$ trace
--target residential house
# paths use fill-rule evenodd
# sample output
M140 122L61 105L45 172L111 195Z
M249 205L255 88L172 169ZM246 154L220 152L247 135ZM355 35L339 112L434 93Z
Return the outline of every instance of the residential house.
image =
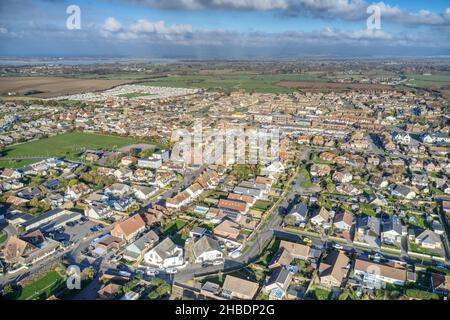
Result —
M428 229L426 229L415 238L415 243L420 245L425 248L429 249L433 249L433 250L442 248L442 242L439 235L438 235L434 232Z
M271 300L281 300L285 295L287 291L292 280L292 274L289 269L283 266L281 266L274 269L270 277L265 285L264 290L268 293Z
M143 255L147 249L151 247L154 244L159 241L158 235L152 230L139 237L136 241L135 241L127 246L123 255L124 258L129 261L138 261L143 258Z
M168 237L162 241L146 253L144 254L144 258L145 262L151 265L155 266L159 268L168 268L179 267L184 264L184 252L182 248L178 246Z
M128 242L134 239L137 235L145 230L145 223L141 216L137 214L132 216L121 222L116 223L111 231L111 234Z
M450 275L444 275L435 273L431 273L431 284L433 292L437 294L445 296L450 294Z
M51 239L47 239L38 229L21 237L13 236L8 239L3 249L3 259L10 264L18 263L22 265L33 264L46 258L54 254L60 248L60 243Z
M354 218L352 213L346 210L343 212L337 213L334 219L333 225L338 229L342 231L350 231L353 224L353 222Z
M364 286L372 289L377 288L379 289L385 287L386 284L392 284L396 285L403 286L407 279L407 272L406 268L402 265L397 263L383 264L372 261L368 261L360 259L356 259L354 269L354 275L361 278Z
M150 199L156 192L158 190L154 187L150 187L137 185L138 186L133 186L133 189L135 197L140 200L143 201Z
M381 241L386 244L399 244L401 241L402 236L406 234L407 233L403 230L405 229L402 223L401 218L397 216L392 215L385 221L383 221L382 226L381 237Z
M193 252L195 260L195 263L202 263L208 261L213 261L223 259L223 254L220 246L217 240L211 238L205 235L198 240L194 243L193 248Z
M240 234L240 228L239 224L236 223L229 220L225 220L213 229L213 234L217 237L235 241L236 240L237 240Z
M227 275L223 284L222 289L221 295L228 299L252 300L255 296L259 288L258 283L242 279L229 275Z
M316 211L313 215L310 220L312 224L323 227L324 228L329 228L330 226L330 217L329 212L326 208L322 207L320 209L316 210Z
M131 188L129 185L120 183L115 183L110 186L106 188L105 189L105 194L110 195L117 197L122 197L130 193L131 192Z
M302 203L298 203L292 207L288 215L291 216L295 218L295 225L300 226L304 226L307 221L308 217L308 208Z
M415 198L416 197L416 193L410 188L404 185L397 184L392 188L391 193L393 196L402 197L410 200Z
M292 242L281 240L278 251L277 252L272 259L268 267L272 269L280 266L284 266L288 267L294 259L309 260L311 253L311 249L309 246Z
M320 284L327 287L332 288L340 287L343 281L347 275L349 269L348 267L350 260L342 251L333 250L320 262L319 269L319 280Z
M245 214L248 210L248 204L244 201L236 200L224 199L220 199L218 203L217 207L224 210L229 210L238 212L242 214Z
M363 217L358 217L356 222L356 226L357 234L356 232L355 242L363 243L372 247L380 247L381 243L381 238L380 240L381 232L381 223L379 218L371 216L365 216Z

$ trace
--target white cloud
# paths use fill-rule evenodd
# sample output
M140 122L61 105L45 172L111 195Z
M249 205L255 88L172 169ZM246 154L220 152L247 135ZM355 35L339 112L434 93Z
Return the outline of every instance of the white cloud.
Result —
M369 5L374 4L380 7L383 20L401 24L432 25L450 25L450 8L441 14L423 10L416 12L412 12L404 10L397 6L391 6L382 2L374 3L367 0L127 0L132 2L137 3L151 7L170 10L192 10L215 9L254 10L255 11L279 11L288 16L306 16L314 18L327 19L339 19L350 21L364 20L368 17L366 10Z
M170 26L166 26L164 21L158 21L154 22L142 19L134 23L130 26L129 31L136 34L147 33L164 34L162 35L171 34L176 34L180 35L192 32L192 25L182 25L174 24Z
M122 24L117 20L113 17L108 17L110 18L107 18L102 26L102 31L107 32L114 33L118 32L122 30Z
M0 34L8 34L8 29L4 28L5 27L0 27Z

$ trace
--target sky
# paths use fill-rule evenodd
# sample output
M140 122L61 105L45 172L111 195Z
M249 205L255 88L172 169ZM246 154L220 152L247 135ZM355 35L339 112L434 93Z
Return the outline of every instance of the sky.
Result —
M366 0L95 0L0 0L0 56L93 56L159 58L196 58L200 59L221 58L295 58L305 56L375 57L380 56L437 56L450 55L450 1L446 0L387 0L383 2ZM79 19L72 10L66 11L71 4L77 6L80 12Z

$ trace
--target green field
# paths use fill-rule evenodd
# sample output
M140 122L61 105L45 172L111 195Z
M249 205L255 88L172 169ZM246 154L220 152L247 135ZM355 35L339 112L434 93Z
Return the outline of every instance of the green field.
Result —
M132 92L134 93L129 93L120 95L120 97L128 98L128 99L140 97L149 96L155 95L153 94L148 93Z
M311 74L282 74L278 75L215 75L217 76L208 75L172 76L155 79L142 84L144 85L186 88L202 88L214 91L229 90L243 90L264 93L288 93L294 91L295 89L278 86L277 82L284 80L309 81L328 81L328 79Z
M43 277L27 286L23 287L21 293L17 299L20 300L36 300L34 299L42 300L46 299L60 289L62 284L64 283L64 278L59 272L55 271L50 271Z
M406 75L408 79L414 79L410 81L408 81L406 83L417 87L428 88L440 88L444 86L449 86L450 84L450 73L442 73L440 74L433 74L429 75L417 74L408 74Z
M7 147L0 158L0 167L20 167L35 162L40 161L35 159L15 161L8 161L6 158L37 157L62 157L74 160L79 159L79 155L87 149L115 149L140 142L129 138L103 135L87 133L81 133L75 132L73 133L68 133L47 138Z
M6 241L8 237L7 234L1 231L0 232L0 246L2 246L2 244Z

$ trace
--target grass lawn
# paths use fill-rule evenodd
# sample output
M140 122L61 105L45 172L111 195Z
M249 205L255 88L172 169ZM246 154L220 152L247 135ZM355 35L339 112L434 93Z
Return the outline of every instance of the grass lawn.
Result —
M167 236L172 235L173 235L180 230L185 226L185 222L181 220L177 220L177 221L171 223L164 229L163 234Z
M415 243L411 241L409 241L408 244L408 250L414 252L427 255L436 256L440 256L440 254L432 250L425 248L424 248L418 244Z
M152 80L145 83L145 85L187 88L203 88L215 91L228 90L242 90L266 93L289 93L297 90L285 87L277 85L278 81L285 80L309 81L313 80L318 81L327 81L328 79L318 77L320 76L309 74L282 74L278 75L199 75L177 76L171 76Z
M5 242L8 236L7 235L7 234L1 231L0 232L0 246Z
M251 209L264 212L268 210L272 205L273 204L269 201L257 200L254 205Z
M87 149L115 149L139 142L133 139L123 137L86 133L72 132L34 141L7 147L4 151L0 159L5 158L36 157L62 157L70 159L78 159L80 154ZM0 161L0 166L9 167L14 166L15 161ZM21 166L26 165L25 162L17 161ZM36 162L39 160L34 160L30 162ZM26 160L28 163L30 160Z
M59 272L55 271L50 271L44 276L38 280L33 283L22 288L21 294L19 295L18 300L30 300L37 299L42 300L46 299L58 290L62 289L62 285L64 285L64 278Z
M308 293L308 297L312 298L316 300L329 300L331 296L331 291L315 287L317 288L310 289L310 291Z

